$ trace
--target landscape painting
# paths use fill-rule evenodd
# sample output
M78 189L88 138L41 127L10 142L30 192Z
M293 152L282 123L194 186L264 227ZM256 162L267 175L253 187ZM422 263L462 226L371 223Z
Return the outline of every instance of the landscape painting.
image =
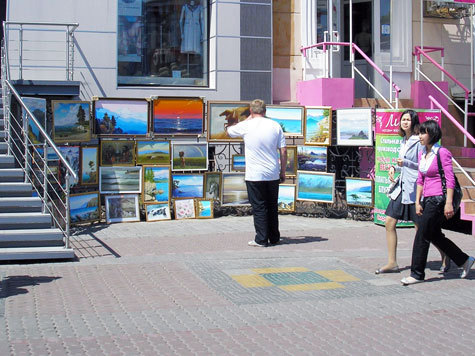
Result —
M372 109L368 108L359 108L357 109L341 109L337 110L337 145L356 146L373 146L372 129Z
M231 173L222 173L222 191L221 206L245 206L250 205L248 197L247 189L245 179L245 173L237 172L233 172Z
M294 212L295 210L296 188L296 184L279 184L278 203L278 212Z
M138 194L126 194L124 195L111 195L105 197L106 213L106 223L123 222L133 222L140 221L138 198Z
M80 178L80 146L58 146L58 149L62 155L76 174L78 178L77 182L71 177L70 183L70 187L74 186L79 182ZM60 161L59 168L59 173L61 178L63 179L66 177L67 169L65 165ZM61 183L64 185L64 181Z
M208 143L204 142L205 143L172 143L172 171L195 171L199 170L206 171L208 168Z
M213 201L211 200L202 200L198 199L195 201L196 213L196 218L201 219L209 219L214 217L213 206Z
M81 178L80 185L94 185L98 184L99 180L98 175L98 146L85 146L81 148Z
M332 112L331 107L306 107L306 113L304 123L304 145L314 145L327 146L331 145L331 132Z
M208 199L220 199L221 195L222 180L222 176L221 172L206 172L205 175L205 198Z
M107 99L101 98L94 101L94 115L96 127L96 134L100 135L119 136L139 136L146 135L148 130L148 102L144 99Z
M58 101L52 100L53 124L53 138L56 143L85 142L91 140L90 103L85 101Z
M203 133L204 113L204 106L203 99L199 98L159 98L153 101L153 132L158 135L200 135Z
M136 165L152 164L169 165L170 163L170 141L136 141L137 154L136 155Z
M355 178L346 177L346 201L349 206L368 207L373 207L373 182L371 179Z
M297 147L298 170L311 171L316 171L325 172L327 168L327 147L298 146Z
M245 165L245 156L243 155L233 155L232 158L232 170L234 171L238 171L242 172L245 171L246 166Z
M305 110L304 107L281 106L273 105L268 105L266 108L266 116L276 122L281 126L285 136L294 136L301 137L303 134L302 124Z
M203 198L204 192L204 175L200 174L172 174L172 198Z
M298 162L297 157L297 146L287 146L287 163L285 173L286 177L292 178L291 177L296 177L297 165Z
M232 138L227 135L225 128L228 125L232 125L246 119L250 115L249 102L217 102L208 101L207 122L208 132L208 141L242 141L242 138Z
M194 219L195 217L195 212L194 199L182 199L178 200L175 200L174 203L175 218L178 220L183 219Z
M101 140L101 166L131 166L135 165L135 141L131 140Z
M168 202L170 199L170 166L159 166L143 165L143 191L142 198L144 203Z
M297 171L297 200L313 201L327 203L333 203L334 199L335 181L335 173L324 173L300 171Z
M99 176L99 189L102 194L127 193L141 193L142 167L123 167L119 166L117 167L100 167Z
M100 197L99 192L87 192L89 193L74 194L70 194L69 204L70 210L70 220L71 224L75 224L100 220Z
M167 202L168 203L146 204L145 207L146 217L146 221L155 221L170 220L171 218L169 203Z
M45 131L49 134L47 127L46 112L46 99L40 98L26 97L22 97L23 102L35 117ZM38 144L43 143L43 137L40 132L38 127L33 121L28 114L28 136L32 144ZM24 109L22 114L23 120L25 120L27 114Z

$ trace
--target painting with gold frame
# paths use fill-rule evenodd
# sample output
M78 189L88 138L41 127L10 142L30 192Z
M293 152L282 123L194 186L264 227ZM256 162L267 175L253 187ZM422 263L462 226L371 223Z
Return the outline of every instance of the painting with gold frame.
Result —
M137 140L136 143L136 164L139 165L149 164L168 165L170 164L170 141L164 141L166 140L158 141L147 140L141 141Z
M100 200L100 195L98 191L93 192L89 192L76 194L70 194L70 203L69 208L70 220L71 224L78 224L86 222L100 221Z
M222 172L222 179L221 206L249 206L250 204L247 191L244 172Z
M222 173L220 172L205 172L204 184L205 196L203 196L207 199L220 199L221 195L222 181Z
M304 145L325 146L331 146L332 107L306 107L305 113L304 128Z
M287 146L287 163L285 173L286 177L291 178L296 176L297 168L297 162L298 164L297 157L297 146Z
M106 214L106 223L123 222L136 222L140 221L139 205L138 198L138 194L123 194L119 195L109 195L105 196Z
M159 97L152 101L152 129L154 134L159 135L195 135L195 136L203 134L204 128L204 105L203 98L195 97L185 98L187 97Z
M326 203L333 203L335 194L335 174L333 173L316 172L308 171L297 171L297 200L312 201Z
M232 171L243 172L244 172L246 168L245 163L245 156L241 154L234 154L236 155L232 155Z
M142 168L143 177L142 192L142 199L144 203L153 203L168 202L170 201L171 183L171 179L170 166L160 165L143 165Z
M346 200L348 206L363 207L371 208L374 204L374 184L372 179L352 177L345 177L346 191Z
M135 166L135 140L102 140L100 148L101 166Z
M157 203L145 204L146 221L157 221L170 220L171 218L170 207L168 202L166 203Z
M228 125L232 125L246 119L250 114L249 102L242 102L212 101L208 101L207 115L208 141L242 141L242 138L232 138L227 135L225 128Z
M86 101L67 101L53 100L51 103L52 108L53 126L53 139L55 143L87 142L91 140L90 102Z
M81 169L80 180L80 185L96 185L99 183L98 168L98 146L82 146L80 152Z
M196 215L195 208L195 200L193 199L177 199L175 200L174 201L174 206L175 218L176 220L187 219L195 219Z
M199 219L211 219L214 217L214 213L213 208L214 204L213 200L201 199L196 199L195 202L196 214L196 218Z

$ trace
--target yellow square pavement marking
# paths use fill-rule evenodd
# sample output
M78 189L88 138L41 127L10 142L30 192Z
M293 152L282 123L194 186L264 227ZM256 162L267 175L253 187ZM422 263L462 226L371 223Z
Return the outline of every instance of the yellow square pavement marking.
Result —
M324 282L322 283L303 284L295 285L279 286L279 289L280 288L287 291L300 291L319 290L323 290L334 289L343 288L345 287L341 284L334 282Z
M332 281L337 282L342 282L359 281L360 279L349 274L344 271L340 270L323 270L319 271L314 272Z
M307 268L303 267L284 267L280 268L257 268L251 269L253 272L261 274L270 273L277 273L296 272L306 272L311 271Z
M268 287L273 286L273 284L263 277L259 275L253 275L255 274L251 275L239 275L231 276L233 280L234 280L246 288L261 287Z

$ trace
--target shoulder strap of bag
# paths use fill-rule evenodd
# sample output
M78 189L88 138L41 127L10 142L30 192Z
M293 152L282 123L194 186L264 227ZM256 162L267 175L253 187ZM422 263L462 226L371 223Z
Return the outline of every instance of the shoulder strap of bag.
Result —
M442 189L444 196L447 194L446 181L445 177L445 173L442 166L440 157L439 153L440 149L440 147L436 154L437 158L438 167L440 178L441 176Z

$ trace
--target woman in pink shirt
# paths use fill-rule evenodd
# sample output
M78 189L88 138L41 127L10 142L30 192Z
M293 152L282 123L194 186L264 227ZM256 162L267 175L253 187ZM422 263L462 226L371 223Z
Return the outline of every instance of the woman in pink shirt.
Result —
M450 219L454 214L452 202L455 180L452 165L452 156L449 150L437 144L443 135L437 122L430 120L421 124L419 138L424 147L419 157L419 167L415 206L418 217L418 227L413 246L411 269L411 275L402 279L401 284L406 285L423 282L425 277L425 270L429 246L427 242L432 242L437 248L443 252L462 269L461 278L467 277L474 262L475 258L466 254L442 233L441 224L443 217ZM438 167L437 156L438 154L445 174L447 191L446 197L442 189L442 183Z

